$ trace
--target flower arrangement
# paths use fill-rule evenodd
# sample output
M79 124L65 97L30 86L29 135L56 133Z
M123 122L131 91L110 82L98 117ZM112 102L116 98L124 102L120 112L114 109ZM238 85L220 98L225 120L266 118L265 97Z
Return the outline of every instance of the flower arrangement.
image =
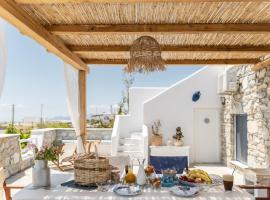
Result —
M162 134L160 132L161 123L159 119L158 121L154 122L154 124L152 126L152 135L153 133L151 145L154 146L161 146L162 144Z
M159 119L158 121L154 122L154 124L152 126L152 131L153 135L158 136L162 135L159 133L159 132L161 125L161 123Z
M182 140L182 139L184 136L181 130L181 127L177 127L176 130L176 134L172 137L176 140Z
M176 133L173 137L174 141L174 145L177 146L182 146L183 144L182 138L184 137L184 136L181 130L181 127L177 127L176 129Z
M63 153L62 148L63 144L59 144L53 143L53 144L49 146L50 145L45 145L38 149L36 145L32 144L28 146L34 151L35 156L35 160L43 160L52 161L56 161L58 160L58 156L62 154Z

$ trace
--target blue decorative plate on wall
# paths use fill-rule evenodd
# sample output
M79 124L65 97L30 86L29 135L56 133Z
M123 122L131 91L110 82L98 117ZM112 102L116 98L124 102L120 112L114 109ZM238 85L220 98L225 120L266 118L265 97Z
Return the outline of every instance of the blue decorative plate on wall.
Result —
M195 102L199 100L201 95L201 93L202 92L199 91L195 92L192 96L192 101Z

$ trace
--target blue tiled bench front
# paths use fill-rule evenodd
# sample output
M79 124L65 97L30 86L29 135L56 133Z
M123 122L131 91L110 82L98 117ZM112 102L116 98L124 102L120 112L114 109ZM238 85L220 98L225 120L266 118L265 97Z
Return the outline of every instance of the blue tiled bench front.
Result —
M162 169L163 170L170 169L175 169L179 175L180 174L184 172L183 171L188 165L188 160L187 156L178 156L174 157L162 156L150 156L150 165L153 165L155 169L156 173L161 174Z

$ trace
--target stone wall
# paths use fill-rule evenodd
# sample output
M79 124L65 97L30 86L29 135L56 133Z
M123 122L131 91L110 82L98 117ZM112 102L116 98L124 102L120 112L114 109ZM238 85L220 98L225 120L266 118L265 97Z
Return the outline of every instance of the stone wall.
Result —
M28 156L23 156L22 158L19 140L19 135L17 134L0 134L0 167L4 167L5 176L8 177L27 168L31 166L33 162L33 158Z
M33 142L39 147L43 146L44 145L50 145L55 141L61 141L68 142L68 140L75 140L76 138L74 129L70 128L58 128L56 129L41 129L33 130L32 133ZM101 144L98 147L99 153L104 156L112 154L111 153L111 139L112 129L108 128L100 129L102 128L89 128L91 129L87 129L87 134L86 139L89 140L102 140Z
M265 69L255 72L251 70L250 66L240 66L242 67L229 69L235 71L239 85L239 89L236 93L224 95L226 100L221 112L222 146L222 158L224 163L228 164L231 160L235 159L234 154L235 144L234 138L235 138L233 105L238 102L242 105L244 113L247 113L248 145L248 154L247 163L249 167L264 167L268 168L270 165L270 111L270 69Z
M111 128L88 128L87 131L86 139L89 140L111 140L111 136L112 130ZM75 132L74 129L68 128L63 128L59 129L55 129L56 131L56 139L59 140L75 140L76 138Z
M221 113L221 139L222 147L221 152L222 154L221 157L224 164L229 165L229 162L234 159L234 126L233 121L234 123L234 118L232 114L231 113L231 109L233 97L229 95L224 96L226 99L225 104L222 108Z
M41 146L45 144L50 145L53 141L58 140L75 140L76 138L75 132L73 128L57 128L53 129L40 129L32 130L32 137L36 138L38 142L39 146ZM89 140L111 140L112 129L110 128L88 128L87 131L86 139Z
M5 171L5 176L9 177L33 165L33 159L34 159L32 154L24 154L22 155L20 147L19 134L0 134L0 167L3 167ZM39 129L32 131L32 141L39 147L46 145L50 145L56 140L73 140L76 138L74 129ZM112 129L87 129L87 140L110 140L111 136ZM99 150L101 154L106 155L110 153L111 143L109 142L103 142Z
M45 145L50 145L55 141L56 137L56 129L47 128L45 129L40 129L32 130L31 132L31 136L34 144L36 144L39 148Z
M75 140L76 138L75 132L73 128L47 128L45 129L40 129L32 130L31 134L38 142L39 146L41 146L45 144L50 145L53 141L58 140ZM86 140L111 140L112 129L110 128L88 128L87 131ZM42 144L39 143L42 142Z

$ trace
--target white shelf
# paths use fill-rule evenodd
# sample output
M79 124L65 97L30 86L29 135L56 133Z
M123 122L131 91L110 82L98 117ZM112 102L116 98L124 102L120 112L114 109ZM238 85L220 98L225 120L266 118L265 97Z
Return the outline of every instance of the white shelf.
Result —
M189 155L190 147L188 146L150 146L150 156L169 156L167 157L176 156L187 156L188 158L188 164L189 162Z

